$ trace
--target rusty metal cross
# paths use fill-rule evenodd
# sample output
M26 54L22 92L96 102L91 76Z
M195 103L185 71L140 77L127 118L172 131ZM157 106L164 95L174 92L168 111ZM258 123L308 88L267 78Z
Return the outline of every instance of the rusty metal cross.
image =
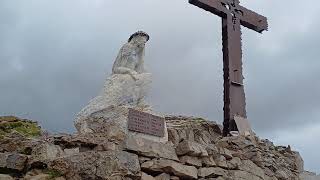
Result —
M246 107L242 70L242 57L241 34L241 25L258 32L261 33L268 28L267 18L243 7L238 4L240 4L239 0L189 0L190 3L212 13L221 17L222 19L222 28L223 50L223 59L224 81L224 126L223 133L225 137L232 131L237 131L238 129L236 123L238 119L245 121L247 117L246 112Z

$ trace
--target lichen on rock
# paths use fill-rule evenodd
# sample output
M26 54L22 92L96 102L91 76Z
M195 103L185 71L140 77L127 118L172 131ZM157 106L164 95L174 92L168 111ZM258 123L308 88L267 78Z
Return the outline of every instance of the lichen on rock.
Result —
M36 137L41 135L41 129L36 122L24 119L21 119L17 117L13 116L4 116L0 117L0 137L3 137L13 132L17 132L25 136L30 137Z

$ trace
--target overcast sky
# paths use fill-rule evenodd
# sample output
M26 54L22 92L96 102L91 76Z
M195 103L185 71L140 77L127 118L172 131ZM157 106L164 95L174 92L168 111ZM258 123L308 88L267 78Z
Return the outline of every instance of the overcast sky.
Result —
M0 0L0 115L14 115L39 121L42 127L52 132L74 132L73 119L75 115L92 98L96 95L102 87L105 79L111 72L111 67L120 47L134 31L143 30L149 33L151 37L146 50L146 65L153 76L153 87L148 99L156 111L174 114L199 116L222 123L223 115L223 92L221 22L220 18L191 5L185 0L32 0ZM320 3L316 0L293 1L287 0L242 0L242 5L268 17L270 30L260 34L245 28L242 29L244 70L248 117L255 132L261 137L273 140L277 144L290 145L296 150L300 151L305 161L306 169L320 173L320 146L319 142L320 136L320 60L318 55L320 38L319 29Z

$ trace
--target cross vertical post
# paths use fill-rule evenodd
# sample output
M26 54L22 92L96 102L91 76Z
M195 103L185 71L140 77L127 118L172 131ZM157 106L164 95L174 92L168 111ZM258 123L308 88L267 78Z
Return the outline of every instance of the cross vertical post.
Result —
M244 87L243 83L242 62L241 28L241 25L261 33L268 28L267 18L245 8L239 5L240 4L239 0L189 0L190 3L212 13L221 17L222 19L222 31L223 49L224 93L224 110L223 135L226 136L232 131L239 131L235 121L236 118L245 119L247 118L246 111L246 105Z

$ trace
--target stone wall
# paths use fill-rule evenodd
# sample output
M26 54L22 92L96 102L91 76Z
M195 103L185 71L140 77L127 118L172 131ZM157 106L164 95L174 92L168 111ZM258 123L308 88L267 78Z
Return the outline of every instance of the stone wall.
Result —
M271 141L260 139L254 136L221 137L221 125L198 118L175 116L166 117L169 139L168 143L155 142L141 137L127 136L124 140L115 133L72 134L44 135L36 138L24 136L14 131L0 139L0 179L53 179L60 180L67 179L76 180L80 179L133 180L168 180L191 179L210 179L225 180L229 179L244 180L277 180L320 179L314 174L305 172L303 168L303 161L298 152L293 151L290 147L276 146Z

